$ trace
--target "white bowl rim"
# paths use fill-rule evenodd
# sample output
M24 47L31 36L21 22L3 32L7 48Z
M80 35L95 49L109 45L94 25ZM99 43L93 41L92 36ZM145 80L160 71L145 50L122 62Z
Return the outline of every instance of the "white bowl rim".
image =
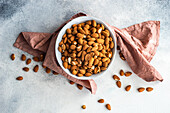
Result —
M115 59L116 53L116 49L117 45L116 42L116 38L115 38L111 28L104 22L101 20L97 18L90 16L80 16L82 17L78 17L72 20L65 25L60 31L57 37L55 45L55 52L56 58L59 64L64 71L71 76L77 79L84 80L94 79L98 77L99 76L103 75L106 71L108 71L111 66L111 64L112 66ZM66 29L71 28L72 25L74 24L78 24L84 22L90 20L94 20L98 23L100 23L104 25L110 32L112 39L113 37L114 47L112 53L113 51L113 55L111 61L106 70L101 72L97 74L93 74L93 75L89 77L83 76L84 77L79 77L75 75L72 74L69 70L64 68L62 62L61 58L61 54L58 50L58 48L59 44L62 39L62 37L65 33Z

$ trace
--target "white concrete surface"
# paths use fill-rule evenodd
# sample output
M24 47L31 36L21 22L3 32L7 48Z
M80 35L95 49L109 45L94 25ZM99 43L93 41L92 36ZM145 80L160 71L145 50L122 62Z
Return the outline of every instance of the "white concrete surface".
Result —
M0 74L0 112L3 113L82 113L103 113L107 112L114 113L170 113L170 81L169 83L170 77L169 75L170 71L170 40L170 31L169 33L170 25L170 4L168 0L160 1L162 0L142 0L138 1L134 0L60 0L32 0L28 1L20 0L1 0L0 3ZM33 66L38 63L32 62L29 66L31 70L27 74L21 70L25 66L25 62L20 61L20 57L23 52L27 57L31 58L32 56L12 46L19 33L23 31L36 32L54 32L56 28L69 18L74 14L81 11L82 11L88 14L101 19L112 25L122 28L127 27L133 24L149 20L161 20L160 44L157 50L157 52L151 63L161 74L165 80L162 83L158 82L154 82L148 83L139 78L134 73L130 78L120 77L123 84L121 89L116 87L115 82L112 78L112 74L118 74L119 70L123 69L126 71L130 70L127 64L117 56L114 64L107 74L98 78L95 80L98 86L98 89L96 95L91 95L89 91L84 88L81 92L75 85L71 86L66 78L60 75L55 76L51 74L46 74L42 67L37 74L32 71ZM136 89L141 86L145 87L150 86L154 88L154 91L149 93L148 92L138 93ZM133 85L131 91L129 92L124 91L124 87L129 84ZM106 103L110 103L112 107L112 111L108 111L105 107ZM24 81L16 81L15 78L21 75L24 77ZM101 98L105 98L105 104L100 104L96 101ZM11 53L15 53L16 57L15 61L11 61L10 57ZM81 105L85 104L88 107L85 110L81 109Z

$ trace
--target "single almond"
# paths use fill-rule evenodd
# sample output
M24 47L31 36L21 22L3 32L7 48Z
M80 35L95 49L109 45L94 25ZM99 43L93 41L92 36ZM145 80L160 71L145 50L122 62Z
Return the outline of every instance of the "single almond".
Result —
M95 20L92 20L92 26L95 27L97 26L97 24Z
M109 32L104 31L100 32L106 37L108 37L110 35Z
M40 55L40 61L44 61L44 55Z
M93 75L90 73L86 73L85 76L89 77L89 76Z
M98 102L100 103L104 103L104 99L99 99Z
M71 29L67 29L66 31L69 35L71 33Z
M154 89L151 87L147 87L146 90L148 92L150 92Z
M77 51L81 51L82 47L82 45L80 45L77 47Z
M108 63L107 62L103 62L103 65L106 69L108 67Z
M110 43L110 48L112 49L114 46L114 44L112 40Z
M75 50L76 48L76 46L75 45L72 45L71 44L70 49Z
M81 90L83 89L83 86L78 84L77 83L77 88Z
M125 90L128 91L131 89L131 85L129 85L125 87Z
M31 63L31 59L29 57L26 62L27 65Z
M86 109L86 105L82 105L82 109Z
M90 41L89 40L88 45L92 46L91 45L95 43L94 41Z
M22 53L21 60L24 61L26 60L26 56L23 54Z
M72 85L76 83L72 81L68 82Z
M78 33L77 32L77 37L82 38L86 37L85 36L84 34Z
M110 104L106 104L106 108L109 110L111 110L111 105Z
M89 66L92 66L94 61L94 58L92 56L89 61Z
M28 73L29 69L28 67L24 67L23 69L26 73L27 71Z
M99 44L103 44L104 42L104 40L102 39L97 39L97 41Z
M124 74L124 72L121 68L120 72L120 76L123 76Z
M58 49L61 54L62 50L62 49L59 45Z
M126 72L125 75L127 77L128 77L133 73L131 72Z
M74 65L73 66L72 65L70 69L73 70L77 69L77 67L78 66Z
M146 89L142 87L141 87L137 89L139 91L137 92L142 92Z
M90 27L87 23L84 27L84 28L89 29Z
M78 27L78 31L83 34L87 34L86 33L82 28L83 27Z
M107 69L106 67L101 67L102 72L103 71Z
M121 80L120 79L117 75L113 75L113 79L117 81Z
M125 61L126 59L124 57L120 57L121 59Z
M78 77L82 77L84 75L80 73L77 74Z
M22 78L24 77L20 76L15 79L20 81L24 79Z
M46 73L50 73L51 71L51 69L47 68L46 69Z
M86 72L86 70L85 69L81 69L79 70L81 74L85 74Z
M94 33L90 35L92 36L90 37L97 38L99 37L98 33Z
M47 67L42 64L42 67L45 68Z
M72 69L72 74L75 75L79 72L78 71L74 69L73 71Z
M106 62L109 58L106 57L102 59L102 62Z
M124 56L121 52L120 50L119 55L122 60L126 60Z
M91 52L92 47L91 46L87 48L87 51L88 53Z
M105 43L106 45L109 44L109 40L110 40L108 36L105 40Z
M39 62L39 58L37 57L33 57L33 59L35 62Z
M97 65L99 62L99 60L97 59L94 60L94 65Z
M68 67L68 62L64 62L63 65L66 70Z
M91 51L97 51L98 47L96 46L94 47L92 47Z
M117 81L116 84L120 89L121 87L121 82L119 81Z
M90 20L86 22L86 24L91 25L92 23Z
M37 64L33 69L34 72L38 72L39 68L39 66Z
M71 65L68 65L68 69L71 69ZM57 75L56 73L55 75Z
M54 75L58 75L58 73L54 71L53 72Z
M106 29L105 28L103 24L101 24L102 30Z
M11 59L14 60L15 60L15 54L11 54Z
M83 51L81 51L76 55L79 57L80 57Z
M98 31L96 32L101 33L102 29L102 27L101 27L96 30Z
M85 61L89 61L91 59L91 55L90 54L86 54L85 59Z

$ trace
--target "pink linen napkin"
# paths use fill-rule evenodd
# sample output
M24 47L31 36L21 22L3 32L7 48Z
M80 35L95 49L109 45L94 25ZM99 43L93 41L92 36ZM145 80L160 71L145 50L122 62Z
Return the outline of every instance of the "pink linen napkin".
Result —
M163 79L157 70L149 63L154 55L156 51L156 49L158 45L159 40L160 22L158 21L148 21L146 22L145 22L128 27L121 30L113 26L110 26L112 29L117 39L117 43L124 56L125 57L127 62L133 71L140 77L148 82L157 80L162 81ZM87 80L80 80L72 77L62 70L57 61L55 54L55 42L58 34L62 27L67 23L73 19L82 16L87 16L86 14L82 13L78 13L72 17L58 28L53 34L49 33L26 32L21 32L16 40L14 44L14 46L33 55L34 56L38 56L38 57L43 54L45 55L45 59L43 63L43 65L64 76L70 80L85 87L90 90L92 94L96 94L97 86L93 79Z

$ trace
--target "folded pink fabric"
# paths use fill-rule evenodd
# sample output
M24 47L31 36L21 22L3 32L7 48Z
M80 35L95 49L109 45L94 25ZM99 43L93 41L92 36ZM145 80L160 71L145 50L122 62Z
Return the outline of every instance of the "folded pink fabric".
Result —
M149 22L145 22L128 27L121 30L113 26L109 26L112 28L113 32L117 38L117 43L124 56L125 57L127 62L133 71L140 77L145 80L149 82L158 80L161 81L163 80L161 76L157 70L152 66L151 66L149 62L150 62L156 51L157 45L158 47L159 38L160 22L158 21L147 21ZM24 32L21 32L18 37L15 43L14 42L14 46L35 56L39 56L43 54L45 55L45 59L43 63L43 65L64 76L70 80L85 87L91 91L93 95L94 94L96 93L97 87L96 83L92 79L88 80L79 80L70 76L65 72L62 69L59 65L56 58L55 53L55 44L57 36L62 27L67 23L73 19L77 17L83 16L87 16L86 14L82 13L78 13L71 18L66 22L59 27L53 34L49 33Z

